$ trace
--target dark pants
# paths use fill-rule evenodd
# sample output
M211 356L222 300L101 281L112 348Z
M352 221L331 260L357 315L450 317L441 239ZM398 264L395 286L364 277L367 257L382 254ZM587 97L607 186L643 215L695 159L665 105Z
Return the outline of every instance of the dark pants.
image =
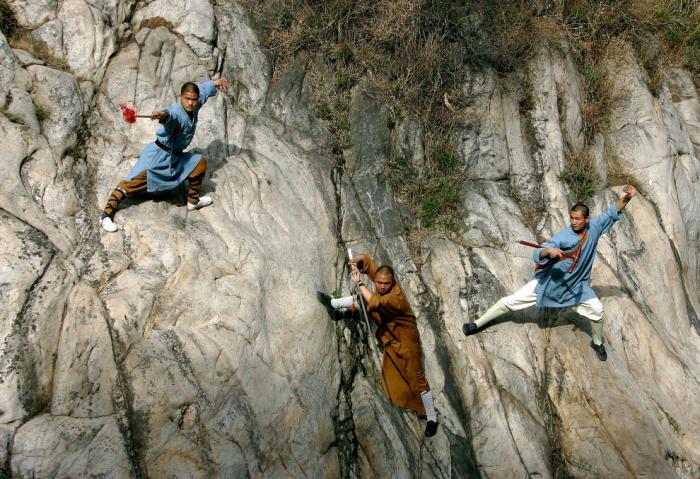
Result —
M117 187L111 194L103 211L105 215L113 218L120 202L128 195L147 192L147 171L143 171L137 175L131 180L125 180L120 181ZM206 159L203 155L200 160L192 172L188 175L189 183L189 187L187 193L187 201L195 205L199 200L201 186L207 169L207 163Z

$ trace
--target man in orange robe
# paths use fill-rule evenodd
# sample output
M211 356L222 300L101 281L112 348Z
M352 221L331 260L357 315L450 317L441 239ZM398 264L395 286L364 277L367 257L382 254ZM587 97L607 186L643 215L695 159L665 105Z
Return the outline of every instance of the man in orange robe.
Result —
M434 435L437 429L437 418L431 391L423 370L420 338L415 316L400 285L396 282L393 270L388 266L378 267L369 255L362 254L350 259L353 282L358 283L359 290L366 304L369 317L377 326L376 336L383 345L382 380L385 392L392 402L398 406L414 410L418 415L427 417L425 436L429 437ZM355 300L351 297L331 300L329 296L319 292L319 299L327 308L330 314L334 312L334 308L351 306ZM360 279L360 273L364 273L376 284L377 293L372 293Z

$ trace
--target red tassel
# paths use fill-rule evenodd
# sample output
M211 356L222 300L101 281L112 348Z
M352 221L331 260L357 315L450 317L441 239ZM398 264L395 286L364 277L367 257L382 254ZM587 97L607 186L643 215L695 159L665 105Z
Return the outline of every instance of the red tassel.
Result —
M132 109L128 108L126 105L122 104L118 104L123 113L124 119L127 123L132 124L136 122L136 112Z

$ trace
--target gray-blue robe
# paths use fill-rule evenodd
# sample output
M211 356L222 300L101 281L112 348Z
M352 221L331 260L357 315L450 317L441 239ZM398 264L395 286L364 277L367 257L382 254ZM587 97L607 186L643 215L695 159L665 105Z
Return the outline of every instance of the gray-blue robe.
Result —
M581 250L578 261L573 271L569 272L573 259L563 259L551 266L536 272L534 277L539 281L535 290L537 296L537 306L544 307L566 307L575 305L597 297L589 284L594 259L599 238L610 229L615 222L624 217L617 211L617 207L614 202L605 212L591 219L586 226L588 237ZM544 248L554 247L565 251L569 251L577 247L580 241L578 234L569 226L543 245ZM537 248L533 254L533 258L536 263L543 265L547 263L548 258L540 259L540 255L543 248Z
M131 180L146 169L147 173L147 192L155 192L168 190L176 187L189 176L200 160L201 154L185 152L178 154L164 150L155 143L149 143L144 147L136 164L132 169L126 179ZM179 102L162 110L169 113L169 117L156 132L156 137L160 143L174 150L184 150L190 143L194 136L197 124L199 110L210 97L216 94L216 89L214 82L210 80L198 85L200 93L198 103L190 117Z

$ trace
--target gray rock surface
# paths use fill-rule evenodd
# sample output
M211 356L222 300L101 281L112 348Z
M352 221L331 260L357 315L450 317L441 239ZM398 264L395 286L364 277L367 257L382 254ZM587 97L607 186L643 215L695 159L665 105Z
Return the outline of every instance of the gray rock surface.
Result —
M608 68L616 99L609 127L587 146L583 137L581 75L567 44L540 46L525 68L504 77L487 70L471 72L462 90L468 100L462 127L452 137L466 180L461 191L458 235L422 237L418 252L410 250L405 223L413 220L394 199L388 176L393 161L408 174L426 175L425 144L419 122L408 117L391 126L387 110L363 83L353 89L349 115L351 143L341 166L325 152L330 133L308 108L312 93L303 58L272 80L271 66L243 3L198 1L8 0L19 23L44 44L51 58L12 48L0 33L0 131L5 141L0 188L0 477L586 477L700 478L700 412L694 399L700 395L700 160L700 100L688 73L669 68L656 97L648 90L645 73L630 49L622 45ZM606 309L607 363L598 362L589 346L590 326L572 311L529 310L504 317L478 335L465 338L460 326L484 312L496 299L522 286L532 275L531 251L517 240L542 241L566 225L570 191L558 178L570 154L591 153L600 187L590 204L594 213L602 212L621 192L605 182L619 176L632 178L641 188L622 221L601 242L591 281ZM394 266L418 318L427 376L440 414L440 429L433 439L422 438L424 422L392 405L384 395L364 322L328 320L314 293L350 287L344 259L348 246ZM203 189L215 199L211 207L191 213L182 206L181 192L126 199L116 216L118 233L103 233L96 220L112 188L127 174L157 126L148 120L126 125L116 104L120 102L146 113L176 101L180 84L222 75L233 81L229 95L220 93L201 110L198 132L190 148L206 154L210 168ZM50 66L63 59L66 72Z
M11 473L17 477L54 477L58 478L89 477L122 478L134 475L118 423L112 418L80 419L69 417L43 415L32 419L21 427L14 435L11 463Z

